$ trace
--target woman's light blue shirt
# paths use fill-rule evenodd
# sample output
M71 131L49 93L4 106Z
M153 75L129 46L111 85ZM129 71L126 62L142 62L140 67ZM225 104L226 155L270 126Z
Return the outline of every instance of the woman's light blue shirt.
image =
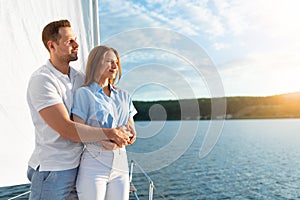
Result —
M82 87L77 89L74 96L74 100L73 104L72 113L78 116L84 120L86 124L96 127L107 128L115 128L121 126L125 126L130 118L134 116L137 112L132 102L132 98L130 97L129 93L125 91L120 89L116 89L110 86L111 94L109 98L98 84L94 82L91 85Z

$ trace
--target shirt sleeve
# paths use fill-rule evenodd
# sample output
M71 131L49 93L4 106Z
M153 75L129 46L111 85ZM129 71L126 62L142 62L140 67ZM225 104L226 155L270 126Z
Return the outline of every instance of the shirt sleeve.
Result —
M87 90L82 87L80 88L78 88L75 92L73 102L73 107L71 111L71 113L72 113L78 116L86 122L88 118L89 110L89 106L90 104Z
M133 101L132 103L132 99L133 98L129 97L129 118L130 118L132 117L138 113L135 107L134 106Z
M57 89L57 84L55 84L51 78L45 75L38 75L40 76L36 76L32 77L29 83L28 88L28 96L34 108L35 109L39 112L41 110L45 108L59 103L63 103L63 102L62 98Z

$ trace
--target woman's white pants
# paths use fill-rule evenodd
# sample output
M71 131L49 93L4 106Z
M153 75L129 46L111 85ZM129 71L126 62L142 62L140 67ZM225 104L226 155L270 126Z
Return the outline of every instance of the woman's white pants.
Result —
M126 150L122 149L117 149L113 151L100 150L98 151L90 151L86 148L82 156L80 165L78 173L77 181L76 185L79 199L82 200L129 200L129 181L128 164L127 159Z

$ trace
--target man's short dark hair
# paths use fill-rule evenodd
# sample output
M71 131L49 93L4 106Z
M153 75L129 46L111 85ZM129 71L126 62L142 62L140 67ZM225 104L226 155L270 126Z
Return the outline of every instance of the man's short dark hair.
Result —
M47 47L47 42L50 40L56 42L57 44L59 40L61 36L60 36L59 32L59 28L64 27L71 27L71 25L69 21L67 20L60 20L58 21L54 21L46 25L43 30L42 35L42 40L44 44L48 51L50 51L48 45Z

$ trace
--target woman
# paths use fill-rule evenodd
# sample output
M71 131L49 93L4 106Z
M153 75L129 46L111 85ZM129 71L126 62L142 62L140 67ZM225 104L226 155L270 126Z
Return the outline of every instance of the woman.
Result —
M119 55L115 49L105 46L97 46L90 52L87 63L86 70L86 74L84 86L80 88L75 92L73 109L72 110L73 118L75 121L98 127L109 128L123 126L129 130L131 139L128 145L132 144L136 138L133 117L137 112L134 107L130 95L126 92L114 86L115 80L121 78L122 73ZM76 185L79 199L88 200L102 200L106 199L113 200L129 199L129 182L128 167L126 151L124 146L119 146L108 140L100 143L85 143L85 148L81 160Z

